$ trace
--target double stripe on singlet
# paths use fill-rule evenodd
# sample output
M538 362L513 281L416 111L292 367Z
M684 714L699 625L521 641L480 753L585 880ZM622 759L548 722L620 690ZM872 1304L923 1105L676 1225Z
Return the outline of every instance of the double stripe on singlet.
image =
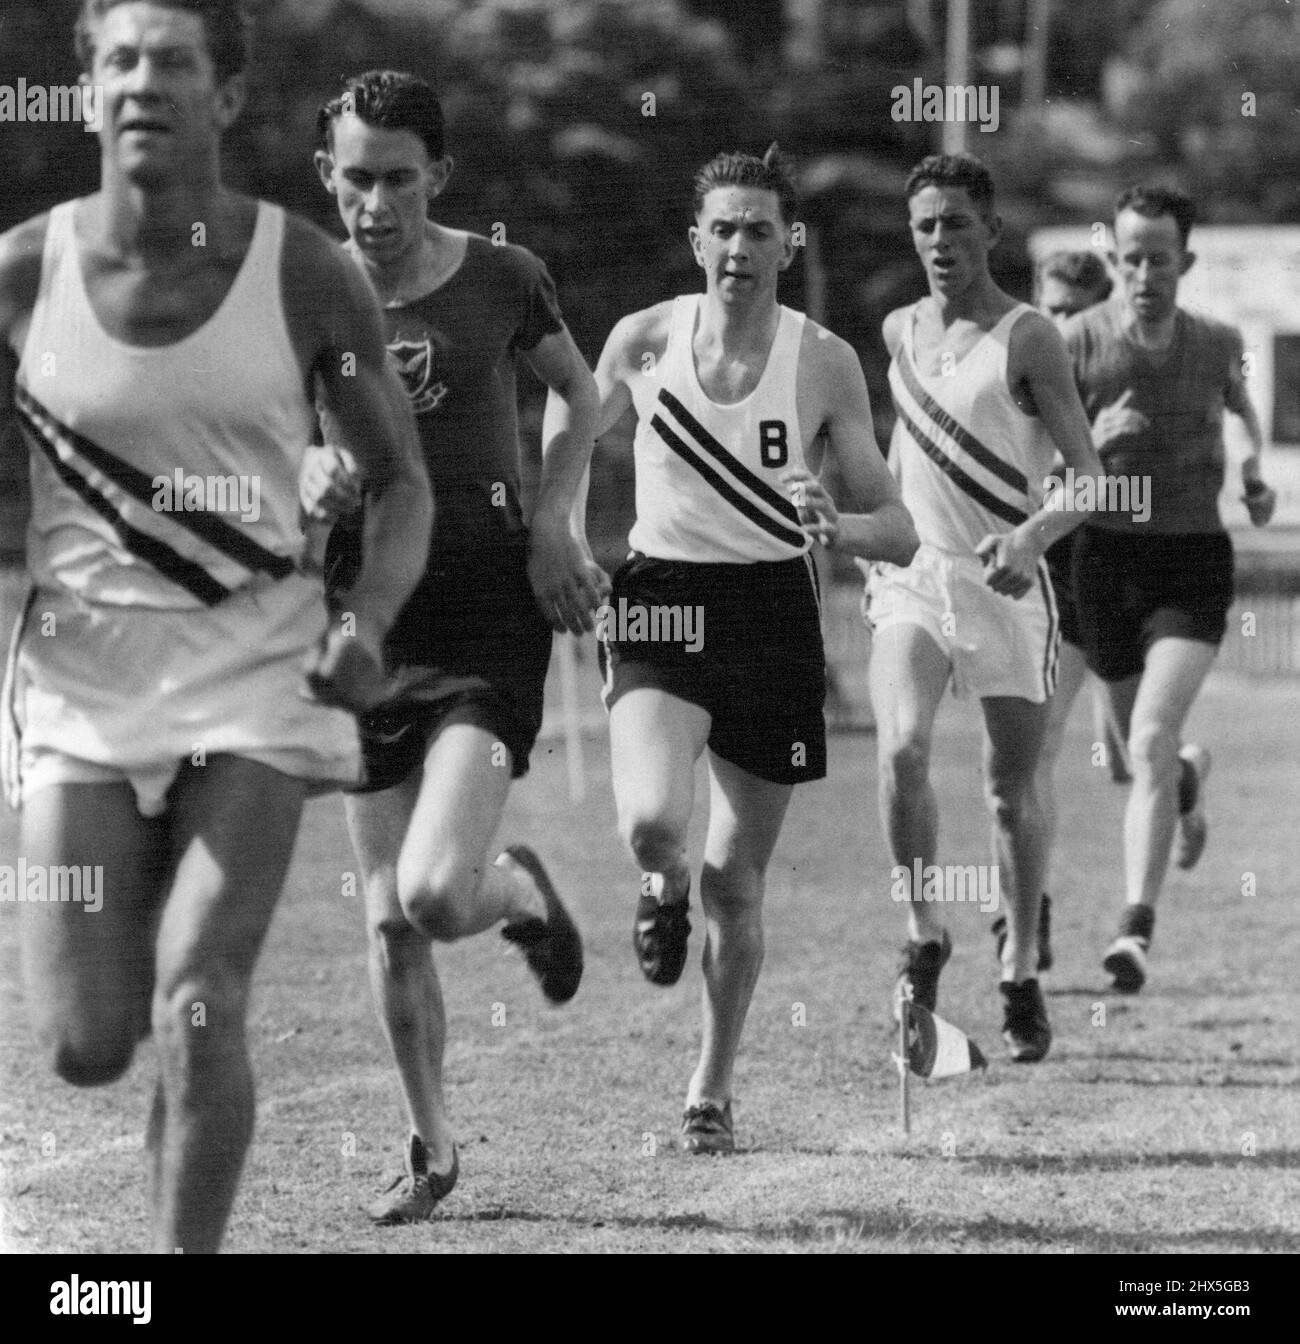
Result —
M28 390L18 384L14 391L15 410L31 447L41 452L63 482L111 526L123 545L137 557L211 607L232 593L196 561L183 555L157 537L139 529L125 519L121 507L89 480L82 463L88 464L125 495L153 509L154 481L145 473L58 421ZM166 517L245 569L281 579L294 570L293 562L287 557L273 553L215 514L197 510L169 512Z
M997 516L1014 525L1027 520L1029 501L1028 483L1024 474L997 456L951 416L922 386L905 349L900 346L895 358L900 380L907 394L906 398L894 396L900 420L919 449L969 497ZM1010 502L977 481L972 474L972 467L981 468L1016 493L1017 503Z
M680 434L657 412L650 422L665 444L712 486L717 493L742 515L777 539L800 551L807 547L794 505L747 468L699 423L672 393L661 387L657 399L672 415L680 429ZM729 474L730 480L723 476L717 467Z

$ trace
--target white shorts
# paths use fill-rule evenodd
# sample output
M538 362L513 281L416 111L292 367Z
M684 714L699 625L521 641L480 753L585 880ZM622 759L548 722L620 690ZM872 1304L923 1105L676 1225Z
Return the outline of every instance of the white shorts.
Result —
M1015 697L1042 704L1055 688L1059 649L1059 618L1046 564L1040 560L1038 584L1019 600L993 592L985 583L984 568L978 557L960 556L923 544L907 568L878 561L870 567L862 607L865 620L874 634L896 624L916 624L926 630L950 660L954 696Z
M143 816L159 816L181 765L224 753L246 757L319 786L336 787L360 778L359 738L354 716L304 699L302 663L326 627L327 615L320 581L295 572L282 580L257 583L210 608L166 611L85 603L64 589L38 589L32 596L14 639L4 705L6 792L14 805L50 784L129 781Z

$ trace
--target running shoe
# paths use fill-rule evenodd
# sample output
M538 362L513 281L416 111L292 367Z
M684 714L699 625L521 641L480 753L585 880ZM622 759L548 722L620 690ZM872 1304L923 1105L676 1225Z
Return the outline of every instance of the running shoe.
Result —
M680 902L661 903L650 890L649 877L647 873L642 879L634 926L633 943L639 966L646 979L659 986L672 986L679 980L686 961L688 936L691 928L688 916L689 884L686 895Z
M381 1227L425 1221L431 1217L437 1205L451 1193L457 1183L459 1171L458 1149L454 1143L451 1167L446 1174L430 1173L427 1168L427 1151L421 1139L413 1133L409 1140L406 1156L406 1169L365 1210L370 1220Z
M943 930L940 941L918 942L909 940L902 949L899 970L894 993L894 1016L897 1021L901 1016L901 1001L905 997L933 1012L936 1008L939 974L951 955L952 948L948 932Z
M679 1143L683 1150L694 1155L719 1155L735 1153L734 1131L730 1101L721 1107L708 1101L688 1107L684 1112Z
M1208 826L1204 809L1204 792L1211 764L1210 752L1195 744L1187 744L1179 751L1179 758L1188 768L1182 771L1179 786L1179 816L1174 848L1174 862L1179 869L1188 870L1195 866L1204 849L1208 833Z
M1020 983L1002 982L999 987L1004 1000L1003 1038L1008 1047L1012 1061L1028 1063L1041 1061L1046 1055L1051 1045L1052 1035L1041 990L1037 979L1030 979Z
M536 853L527 845L512 845L503 851L528 872L544 899L547 911L546 918L531 917L507 925L501 929L502 937L522 948L529 968L538 979L545 997L553 1004L567 1003L577 992L583 972L583 951L580 933L559 897Z

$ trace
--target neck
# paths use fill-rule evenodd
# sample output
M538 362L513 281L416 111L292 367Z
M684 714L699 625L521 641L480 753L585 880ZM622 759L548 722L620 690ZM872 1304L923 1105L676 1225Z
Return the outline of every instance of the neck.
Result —
M1146 347L1161 348L1169 344L1174 335L1177 316L1176 306L1166 315L1153 320L1143 319L1129 307L1125 309L1124 326L1129 335L1139 344Z
M930 299L945 327L955 321L975 318L989 307L1000 292L988 272L975 279L965 290L957 294L946 293L931 287Z
M142 185L114 175L105 175L100 198L103 219L109 244L124 256L154 256L192 250L195 246L195 224L205 222L209 234L227 206L227 194L214 173L210 178L176 181L156 185Z
M426 219L419 244L400 257L384 264L369 258L350 241L347 246L362 265L383 303L418 297L446 279L461 245L461 240L455 232Z
M779 308L774 293L758 295L749 303L723 303L716 293L709 291L703 297L696 336L721 345L724 350L738 350L770 345L779 322Z

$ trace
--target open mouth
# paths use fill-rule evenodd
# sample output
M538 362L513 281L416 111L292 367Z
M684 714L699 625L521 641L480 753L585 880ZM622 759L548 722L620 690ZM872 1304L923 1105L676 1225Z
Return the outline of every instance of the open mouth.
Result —
M119 134L125 134L130 132L148 134L171 134L171 128L161 121L143 118L135 118L122 123L119 129Z

